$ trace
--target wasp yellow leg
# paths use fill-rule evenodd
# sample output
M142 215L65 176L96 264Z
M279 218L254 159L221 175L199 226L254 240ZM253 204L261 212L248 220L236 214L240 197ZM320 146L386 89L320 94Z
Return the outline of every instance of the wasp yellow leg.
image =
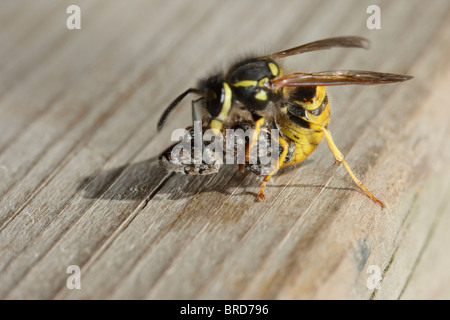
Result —
M288 151L289 144L280 136L279 135L278 140L280 145L283 149L283 150L276 163L275 166L271 172L264 179L260 187L260 189L256 200L258 201L261 200L265 200L264 190L267 182L271 177L271 176L277 172L283 163L287 155Z
M260 130L265 121L265 119L263 116L256 121L255 122L253 133L250 141L249 144L248 150L246 152L246 156L245 161L249 161L249 156L250 152L253 148L255 144L258 139L260 132Z
M345 160L343 154L339 151L332 138L331 134L329 130L323 127L322 130L324 132L327 143L334 156L336 161L343 164L345 168L357 186L375 203L378 203L383 209L385 206L385 204L374 196L357 178L353 173L349 166Z

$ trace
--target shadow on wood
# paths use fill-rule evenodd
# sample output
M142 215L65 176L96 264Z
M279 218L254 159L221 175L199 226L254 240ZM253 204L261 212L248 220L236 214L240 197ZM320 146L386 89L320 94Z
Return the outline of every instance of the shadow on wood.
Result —
M154 157L134 164L126 164L119 167L104 171L98 174L86 177L79 182L77 190L83 190L83 197L90 199L133 200L143 200L149 198L154 192L153 190L158 189L158 193L165 193L159 188L169 179L178 179L180 185L186 185L186 180L198 179L201 185L207 185L214 175L195 176L185 175L178 175L174 173L169 173L159 166L158 157ZM242 179L231 179L227 184L227 189L223 188L221 184L214 184L202 189L187 187L180 192L171 192L170 199L188 198L198 193L205 192L217 192L228 195L232 193L226 190L231 188L232 189L240 186L244 178L252 174L248 172L239 173L236 167L236 173L241 175ZM352 187L335 187L316 184L269 184L267 188L315 188L348 191L359 191L359 189ZM294 166L281 169L279 175L291 174L299 166ZM248 194L256 197L257 193L248 191L242 188L242 191L234 194L237 195ZM222 169L217 175L229 174L233 169L230 164L226 170ZM256 178L255 186L259 186L260 180L255 174L254 179ZM313 160L305 160L301 165L309 164Z

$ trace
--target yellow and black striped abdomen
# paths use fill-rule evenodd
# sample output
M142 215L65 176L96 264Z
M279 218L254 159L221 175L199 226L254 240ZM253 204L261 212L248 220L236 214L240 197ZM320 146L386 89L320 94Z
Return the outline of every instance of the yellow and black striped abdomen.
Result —
M289 142L295 144L295 150L293 156L288 163L283 164L287 165L302 161L313 152L319 143L323 139L324 134L320 129L327 126L330 116L330 110L328 97L323 86L309 87L283 88L284 101L277 115L276 122L282 134Z

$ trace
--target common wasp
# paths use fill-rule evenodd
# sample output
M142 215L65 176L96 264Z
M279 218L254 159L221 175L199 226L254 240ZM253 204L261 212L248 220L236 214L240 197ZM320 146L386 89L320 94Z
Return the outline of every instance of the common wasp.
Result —
M273 126L279 130L278 141L281 151L277 160L262 182L257 199L265 199L264 190L267 182L273 174L283 167L303 161L313 152L324 137L336 161L342 163L354 182L374 202L385 208L384 203L376 198L356 177L335 144L327 127L330 119L330 105L325 86L350 85L365 85L384 84L404 81L413 78L410 76L397 74L358 70L340 70L316 72L297 72L284 74L277 61L288 56L336 47L357 48L368 48L369 41L361 37L351 36L330 38L309 43L262 57L249 58L234 64L227 72L215 74L201 81L197 88L189 88L175 99L164 112L157 125L158 131L162 128L169 115L187 95L194 94L200 97L192 101L193 119L202 118L215 135L220 135L222 130L237 122L231 118L236 110L248 114L245 119L250 118L253 128L253 133L248 145L248 150L252 150L259 136L261 129ZM202 103L203 107L202 117L197 116L196 103Z

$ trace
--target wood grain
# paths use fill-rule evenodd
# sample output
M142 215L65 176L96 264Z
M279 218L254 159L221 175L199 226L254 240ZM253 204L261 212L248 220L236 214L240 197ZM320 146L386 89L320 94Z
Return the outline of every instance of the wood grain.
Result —
M450 299L449 255L450 195L450 96L448 90L450 83L450 3L444 0L420 1L378 1L382 14L380 31L366 28L367 10L372 1L183 1L174 5L166 1L77 1L82 13L81 31L66 29L66 3L24 0L0 4L0 75L0 299L425 299ZM156 134L156 123L164 108L182 91L196 84L197 80L251 52L266 54L318 39L344 35L358 35L371 39L371 49L337 49L288 58L283 62L287 71L317 71L335 69L361 69L414 75L413 81L382 86L329 88L332 105L331 133L355 173L388 207L382 211L357 188L342 167L331 166L333 157L324 142L304 163L282 171L270 180L266 189L267 202L254 203L261 177L241 173L232 164L214 176L188 177L169 174L159 167L156 156L170 144L171 130L189 125L190 112L187 101L170 119L162 133ZM71 290L66 287L68 265L81 267L81 290ZM370 266L375 266L382 278L377 289L370 286Z

